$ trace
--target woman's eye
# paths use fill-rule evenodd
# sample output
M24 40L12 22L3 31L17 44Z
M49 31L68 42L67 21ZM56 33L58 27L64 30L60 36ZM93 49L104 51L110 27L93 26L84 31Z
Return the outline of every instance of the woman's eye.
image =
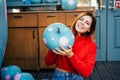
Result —
M88 25L90 25L89 21L84 22Z
M82 21L84 19L82 18L78 19Z
M89 23L85 23L88 25L89 25Z

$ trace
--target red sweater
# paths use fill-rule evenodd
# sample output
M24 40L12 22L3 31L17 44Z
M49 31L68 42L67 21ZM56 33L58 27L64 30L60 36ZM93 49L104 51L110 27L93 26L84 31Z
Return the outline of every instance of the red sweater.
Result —
M96 58L96 46L94 42L92 41L91 37L79 36L81 37L76 36L75 39L74 45L72 46L72 50L74 54L73 56L69 58L65 56L58 55L49 50L45 58L45 62L47 66L49 66L55 64L57 65L55 66L61 69L66 70L73 73L77 73L84 77L84 78L89 76L92 71L93 70Z

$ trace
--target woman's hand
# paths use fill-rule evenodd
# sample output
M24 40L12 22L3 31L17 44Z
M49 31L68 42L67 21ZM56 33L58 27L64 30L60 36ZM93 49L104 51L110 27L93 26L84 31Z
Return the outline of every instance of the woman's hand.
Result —
M62 46L60 46L61 50L57 48L54 50L52 51L55 53L59 55L61 55L69 57L69 58L73 55L72 48L71 46L68 46L69 49L66 49Z

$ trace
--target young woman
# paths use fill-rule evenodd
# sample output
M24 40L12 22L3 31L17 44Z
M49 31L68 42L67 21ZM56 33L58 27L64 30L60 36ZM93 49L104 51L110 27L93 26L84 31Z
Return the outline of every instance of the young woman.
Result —
M85 12L78 15L78 16L74 21L71 27L72 27L72 31L75 37L75 41L73 45L74 46L68 46L69 49L66 50L64 47L60 46L62 50L56 49L53 51L51 51L49 50L45 58L46 65L49 66L55 64L56 64L56 66L54 74L52 80L84 80L84 78L88 77L91 73L94 67L95 62L96 58L96 46L91 37L91 36L94 32L95 31L96 19L91 12Z

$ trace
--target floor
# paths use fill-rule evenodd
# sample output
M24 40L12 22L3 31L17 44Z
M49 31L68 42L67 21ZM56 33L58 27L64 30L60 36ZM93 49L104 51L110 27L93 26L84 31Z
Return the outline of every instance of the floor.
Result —
M120 80L120 61L113 61L115 62L112 61L110 62L96 62L96 64L92 74L87 78L84 80ZM48 70L44 69L46 70L34 71L27 71L30 72L32 74L35 80L51 80L54 70Z

